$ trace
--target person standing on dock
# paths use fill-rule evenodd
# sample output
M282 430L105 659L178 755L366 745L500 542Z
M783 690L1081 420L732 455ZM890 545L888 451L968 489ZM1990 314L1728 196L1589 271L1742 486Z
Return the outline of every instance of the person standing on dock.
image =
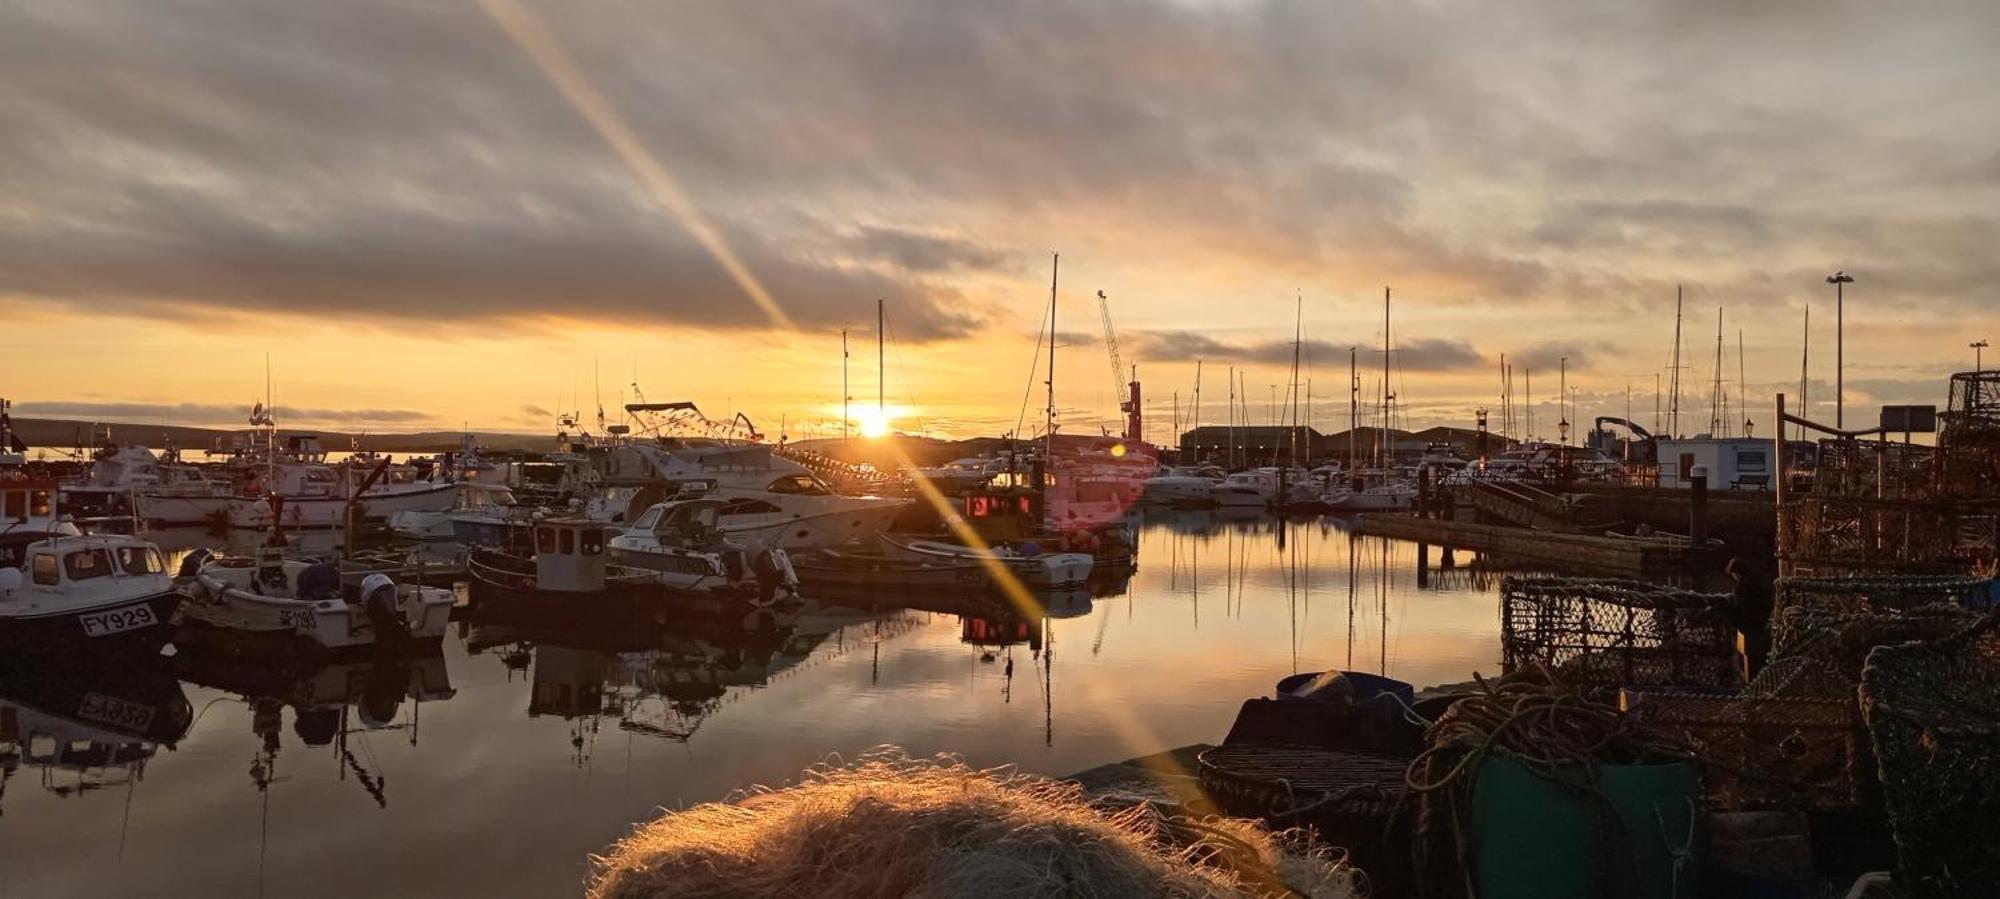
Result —
M1729 619L1739 634L1738 646L1743 658L1745 681L1754 678L1764 665L1771 648L1771 620L1774 610L1774 582L1768 567L1755 557L1733 557L1727 565L1727 571L1735 583Z

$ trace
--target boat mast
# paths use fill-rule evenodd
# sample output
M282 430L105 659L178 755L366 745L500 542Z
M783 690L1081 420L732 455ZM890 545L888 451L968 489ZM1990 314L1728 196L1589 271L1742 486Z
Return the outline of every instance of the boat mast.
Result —
M1046 426L1044 459L1050 464L1053 460L1053 442L1056 426L1056 410L1054 390L1054 378L1056 354L1057 316L1057 288L1059 272L1059 253L1052 255L1052 270L1049 312L1049 350L1047 390Z
M1193 404L1192 421L1190 429L1198 433L1201 427L1201 402L1202 360L1198 358ZM1194 460L1196 464L1201 461L1198 449Z
M1231 366L1228 372L1228 442L1226 468L1234 471L1236 456L1236 377L1235 368Z
M1739 412L1745 416L1743 437L1750 438L1754 423L1750 417L1747 402L1747 387L1743 331L1739 327Z
M848 329L842 329L841 336L843 367L842 365L843 383L843 443L851 439L850 411L851 393L849 382L849 366Z
M1351 474L1354 470L1357 460L1358 398L1360 387L1357 356L1358 348L1350 346L1350 426L1348 430L1348 457L1346 466Z
M1384 296L1384 342L1382 374L1382 419L1378 433L1377 467L1386 469L1388 450L1387 429L1390 423L1390 357L1391 349L1390 288L1385 285Z
M888 420L886 416L885 389L884 375L885 371L885 315L884 300L878 298L878 420L884 431L884 436L888 436L887 431Z
M1290 388L1291 406L1291 453L1290 466L1299 466L1299 414L1300 408L1299 377L1302 349L1302 291L1295 300L1295 335Z
M1808 418L1812 415L1807 397L1810 345L1810 307L1809 302L1805 308L1801 366L1800 416ZM1805 427L1802 422L1798 428L1798 440L1805 441Z
M1726 393L1723 386L1723 309L1719 305L1715 361L1712 380L1711 409L1711 421L1710 434L1716 438L1728 437L1728 415L1726 409Z
M1680 435L1679 410L1679 395L1681 360L1682 328L1682 307L1683 297L1682 288L1677 284L1676 297L1676 321L1673 360L1670 375L1670 393L1668 411L1668 437L1677 440Z

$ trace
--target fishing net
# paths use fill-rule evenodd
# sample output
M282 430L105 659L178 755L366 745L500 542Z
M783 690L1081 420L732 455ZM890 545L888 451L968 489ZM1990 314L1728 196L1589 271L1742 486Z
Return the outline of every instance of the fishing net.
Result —
M912 759L896 750L877 750L849 765L812 768L798 784L669 813L614 846L597 864L589 896L727 899L863 899L869 897L1358 897L1358 873L1323 850L1301 844L1299 834L1273 834L1247 821L1177 817L1148 802L1112 810L1090 802L1078 785L999 769L978 771L950 758Z
M1510 576L1502 582L1502 662L1507 673L1543 664L1564 681L1576 686L1610 689L1626 686L1728 687L1741 682L1734 663L1734 630L1727 617L1730 595L1701 593L1639 581L1541 576Z
M1860 703L1877 758L1885 806L1897 846L1904 883L1918 898L1983 894L2000 881L2000 771L2000 632L1995 626L2000 617L1988 616L1972 627L1939 641L1880 647L1870 653L1861 678Z
M1479 678L1479 691L1453 703L1426 731L1427 749L1407 766L1404 779L1414 798L1412 857L1419 884L1416 894L1433 899L1472 899L1477 895L1471 858L1476 837L1470 819L1471 798L1484 761L1499 756L1519 762L1552 782L1577 784L1600 814L1606 798L1589 785L1598 766L1654 763L1685 758L1686 752L1673 736L1586 694L1537 663L1491 683ZM1598 835L1602 843L1591 853L1601 868L1595 874L1604 890L1596 895L1623 895L1617 885L1630 886L1629 853L1612 852L1613 834L1623 834L1620 824L1606 819Z

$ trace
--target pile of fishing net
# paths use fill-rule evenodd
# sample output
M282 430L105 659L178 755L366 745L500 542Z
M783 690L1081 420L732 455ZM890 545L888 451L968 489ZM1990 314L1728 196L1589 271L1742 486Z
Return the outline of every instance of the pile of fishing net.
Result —
M850 765L814 767L796 786L751 791L727 802L705 804L671 813L640 829L598 860L589 893L595 899L618 897L822 897L836 899L867 897L1359 897L1358 873L1325 850L1312 848L1297 834L1273 834L1245 821L1175 817L1146 802L1117 810L1093 804L1078 786L1003 769L975 770L951 758L913 759L896 750L876 750Z

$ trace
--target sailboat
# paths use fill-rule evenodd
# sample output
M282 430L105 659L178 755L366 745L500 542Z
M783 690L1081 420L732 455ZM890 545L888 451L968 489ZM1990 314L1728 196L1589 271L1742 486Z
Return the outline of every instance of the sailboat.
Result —
M1357 479L1358 486L1339 486L1328 492L1321 501L1334 512L1388 511L1409 509L1416 499L1416 489L1405 481L1390 476L1391 449L1388 436L1391 422L1394 394L1390 391L1391 359L1391 291L1384 287L1384 331L1382 375L1381 418L1377 432L1377 469Z

